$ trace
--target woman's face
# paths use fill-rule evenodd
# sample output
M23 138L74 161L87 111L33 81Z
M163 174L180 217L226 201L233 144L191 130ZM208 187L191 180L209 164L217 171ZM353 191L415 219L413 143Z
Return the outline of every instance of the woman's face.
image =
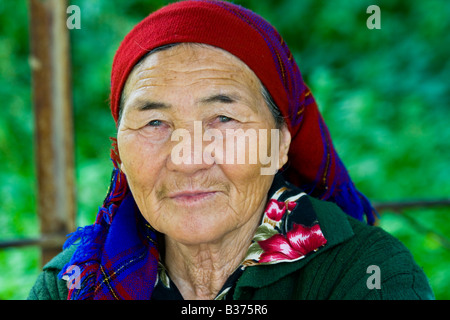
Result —
M212 243L240 233L254 231L265 207L268 192L273 180L273 175L261 174L261 169L270 166L258 156L256 161L250 159L252 154L264 151L264 155L270 155L272 146L277 148L271 157L279 169L286 162L290 139L290 134L285 126L278 131L279 137L273 138L271 129L276 129L274 119L262 96L260 83L256 76L242 61L225 51L214 47L184 44L150 54L131 72L124 89L124 105L117 138L122 170L126 175L131 191L142 214L155 229L176 241L186 244ZM228 133L242 137L247 133L257 133L252 143L238 144ZM238 159L237 154L245 155L244 161ZM230 154L232 148L235 154Z

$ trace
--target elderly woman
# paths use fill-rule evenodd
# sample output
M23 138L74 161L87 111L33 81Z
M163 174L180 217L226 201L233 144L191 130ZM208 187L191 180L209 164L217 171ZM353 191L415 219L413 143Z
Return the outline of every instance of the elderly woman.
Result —
M205 0L179 2L167 6L148 16L125 37L114 58L111 82L111 108L118 130L111 154L115 165L109 192L94 224L77 230L65 244L64 251L47 264L30 294L31 299L420 299L434 298L427 279L405 247L381 229L372 226L375 214L368 200L356 190L333 146L327 128L286 44L274 28L253 12L231 3Z

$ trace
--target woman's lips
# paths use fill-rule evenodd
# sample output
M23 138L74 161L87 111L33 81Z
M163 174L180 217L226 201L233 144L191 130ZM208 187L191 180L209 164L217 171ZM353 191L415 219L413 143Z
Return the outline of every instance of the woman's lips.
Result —
M209 198L215 195L217 193L214 191L181 191L183 192L178 192L170 194L169 197L170 198L175 201L178 202L186 204L193 204Z

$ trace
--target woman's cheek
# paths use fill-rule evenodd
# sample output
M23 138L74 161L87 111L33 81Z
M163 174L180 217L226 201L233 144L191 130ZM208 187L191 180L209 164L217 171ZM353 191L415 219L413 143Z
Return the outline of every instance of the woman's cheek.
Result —
M153 126L147 125L137 130L141 138L142 139L149 143L154 144L162 144L168 142L166 141L170 141L171 137L173 131L169 125L165 124L162 124L158 126Z
M167 144L170 143L170 138L168 139L160 136L161 132L155 135L155 132L143 132L135 131L124 134L118 136L118 142L119 152L122 163L122 170L129 178L129 182L134 181L146 181L150 180L148 176L152 174L152 172L159 172L164 162L165 149L167 149Z

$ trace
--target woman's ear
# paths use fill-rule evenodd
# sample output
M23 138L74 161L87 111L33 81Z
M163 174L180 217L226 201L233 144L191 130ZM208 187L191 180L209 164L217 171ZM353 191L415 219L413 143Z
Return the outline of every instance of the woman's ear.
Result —
M126 176L126 173L123 163L121 163L120 165L120 169Z
M120 158L120 155L118 150L120 149L118 147L117 149L117 154L119 167L122 173L124 173L126 176L126 172L125 167L123 163Z
M120 168L121 171L124 172L124 168L122 162L120 158L119 149L118 145L117 138L113 137L110 137L111 143L112 141L111 145L110 156L116 168Z
M280 169L287 163L288 159L288 154L290 146L291 140L291 135L289 130L287 124L283 124L279 130L280 130L280 138L279 155L279 159L278 166L279 164L278 170Z

